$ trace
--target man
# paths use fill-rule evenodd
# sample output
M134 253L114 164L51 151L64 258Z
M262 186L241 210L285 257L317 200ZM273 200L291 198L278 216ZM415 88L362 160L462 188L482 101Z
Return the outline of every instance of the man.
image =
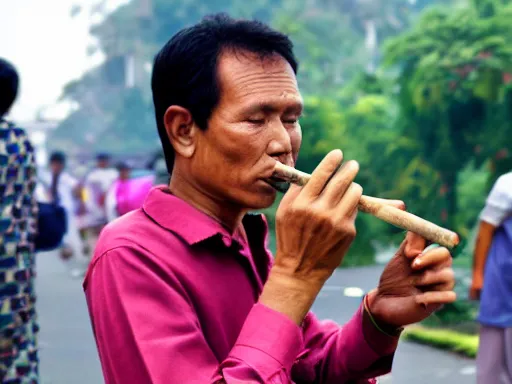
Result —
M33 148L24 130L7 121L5 117L17 96L19 79L17 72L9 62L0 58L0 382L5 384L14 383L29 384L38 383L38 362L36 336L38 329L36 318L34 283L35 272L34 243L37 227L37 204L34 194L36 182L36 168Z
M108 222L105 204L107 194L109 189L118 177L118 171L110 165L110 155L103 153L99 153L96 158L96 165L85 178L84 189L86 196L85 203L86 213L84 218L82 218L82 226L85 232L89 249L93 250L97 241L97 237L107 222Z
M352 319L343 328L332 322L320 322L309 310L325 281L341 262L355 235L354 221L362 188L352 182L359 170L356 162L349 162L330 180L343 158L340 150L327 155L304 188L292 186L284 197L277 213L277 250L274 261L265 246L268 232L264 216L246 213L272 205L277 193L267 181L277 160L293 166L301 143L299 119L303 105L295 77L297 65L289 38L256 21L238 21L219 14L176 34L155 57L152 86L157 124L171 178L169 187L157 187L150 192L142 209L124 216L104 229L84 285L106 383L138 384L187 383L325 383L374 382L373 377L389 372L402 325L420 321L441 304L455 300L449 252L442 247L424 254L425 240L410 234L384 273L378 288L370 293Z
M500 177L494 185L487 199L485 207L480 216L480 224L474 253L473 278L470 290L470 297L475 300L481 298L480 312L478 319L481 325L479 350L477 358L477 382L482 384L493 383L501 383L512 384L512 226L512 171Z
M64 238L61 253L62 258L66 260L72 257L72 267L69 274L74 277L83 276L85 270L88 264L88 259L84 253L84 245L80 234L76 216L76 197L79 186L79 181L65 171L66 165L66 155L59 151L51 153L49 160L49 174L44 174L39 178L46 188L48 200L56 203L62 206L66 210L67 226L67 232Z

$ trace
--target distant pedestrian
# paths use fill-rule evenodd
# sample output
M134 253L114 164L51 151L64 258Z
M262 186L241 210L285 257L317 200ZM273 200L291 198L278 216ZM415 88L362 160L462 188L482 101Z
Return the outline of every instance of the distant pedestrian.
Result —
M105 204L107 194L109 189L118 177L118 172L115 168L111 166L111 158L109 154L101 153L96 156L96 165L85 178L84 187L85 197L86 216L84 225L88 246L91 251L93 250L100 232L108 221Z
M494 185L480 216L480 225L474 254L473 277L470 293L471 299L481 299L480 312L477 320L481 323L480 333L480 342L477 360L477 384L512 384L512 172L500 176Z
M84 245L80 234L76 217L76 201L75 197L79 186L79 181L66 171L66 157L64 153L58 151L51 153L49 161L49 172L43 173L39 178L43 183L46 189L48 200L62 206L66 210L67 224L67 232L60 250L62 259L70 259L72 266L70 273L74 277L83 276L88 264L88 259L84 254Z

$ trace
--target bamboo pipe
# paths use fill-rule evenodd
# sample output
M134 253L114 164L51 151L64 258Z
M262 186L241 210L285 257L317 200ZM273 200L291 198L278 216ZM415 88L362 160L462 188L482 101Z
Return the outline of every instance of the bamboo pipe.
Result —
M459 244L459 236L454 232L436 225L413 214L383 203L373 197L362 195L358 205L358 209L363 212L368 213L386 222L402 229L416 233L428 240L451 249ZM278 179L302 186L306 184L312 176L276 161L274 172L271 178Z

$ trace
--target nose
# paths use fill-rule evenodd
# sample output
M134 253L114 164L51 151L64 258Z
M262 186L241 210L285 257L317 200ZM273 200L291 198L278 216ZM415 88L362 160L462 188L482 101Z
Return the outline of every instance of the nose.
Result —
M269 128L271 138L268 145L267 150L268 155L281 162L290 165L292 161L292 146L290 132L283 124L280 119L278 121L271 124Z

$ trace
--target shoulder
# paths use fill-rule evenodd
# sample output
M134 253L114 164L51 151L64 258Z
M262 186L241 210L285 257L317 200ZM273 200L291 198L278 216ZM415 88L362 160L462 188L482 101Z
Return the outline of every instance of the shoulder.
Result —
M162 258L163 254L170 249L178 250L184 246L183 242L175 235L171 232L161 227L148 217L141 208L121 216L105 226L101 233L96 248L93 263L104 255L114 250L123 250L128 253L131 251L142 252L153 257Z
M488 202L503 203L504 200L512 200L512 172L501 175L494 184L488 199Z
M512 195L512 172L510 172L500 176L497 180L494 187L497 189L509 191Z
M0 120L0 140L9 143L23 143L30 144L29 139L25 129L22 128L14 124L14 123L3 120ZM31 144L29 149L32 149Z
M169 274L171 270L177 272L181 269L180 257L175 257L190 253L187 247L177 236L156 224L146 215L141 208L126 214L107 224L101 233L84 283L84 289L89 284L93 271L97 270L99 265L109 265L124 269L138 269L142 273L143 269L166 271L165 275Z

